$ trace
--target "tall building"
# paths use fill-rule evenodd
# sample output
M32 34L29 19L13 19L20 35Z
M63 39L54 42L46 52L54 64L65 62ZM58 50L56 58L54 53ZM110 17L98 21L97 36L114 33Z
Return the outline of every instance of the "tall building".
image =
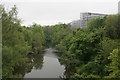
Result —
M104 14L95 13L86 12L84 12L86 13L81 13L80 15L80 19L78 20L73 21L69 24L71 24L71 28L80 28L87 27L87 24L89 20L97 18L102 18L108 15Z
M97 18L102 18L108 15L104 14L95 13L86 12L84 12L86 13L81 13L80 15L81 25L79 26L83 27L87 27L87 24L89 20Z
M120 0L118 3L118 14L120 14Z

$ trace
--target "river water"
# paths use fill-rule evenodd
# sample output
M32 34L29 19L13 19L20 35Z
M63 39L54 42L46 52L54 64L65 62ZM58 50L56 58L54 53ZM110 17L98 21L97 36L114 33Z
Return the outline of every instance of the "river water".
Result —
M40 54L36 56L38 57L36 57L31 61L35 62L35 58L37 58L36 62L31 71L30 72L25 74L24 78L58 78L63 76L64 75L65 67L65 66L60 64L59 59L58 61L59 56L58 56L54 53L55 49L51 48L47 48L47 50L46 48L44 54Z

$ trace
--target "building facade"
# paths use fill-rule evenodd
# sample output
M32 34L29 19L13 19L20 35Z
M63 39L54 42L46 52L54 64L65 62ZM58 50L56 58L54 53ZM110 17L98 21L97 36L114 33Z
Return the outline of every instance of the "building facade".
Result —
M108 15L104 14L95 13L86 12L84 12L86 13L81 13L80 16L80 20L82 21L80 25L80 27L87 27L87 24L89 20L98 18L102 18Z
M86 13L81 13L80 15L80 19L79 20L73 21L70 23L72 28L80 28L87 27L87 24L89 20L97 18L102 18L108 15L104 14L95 13L86 12L84 12Z

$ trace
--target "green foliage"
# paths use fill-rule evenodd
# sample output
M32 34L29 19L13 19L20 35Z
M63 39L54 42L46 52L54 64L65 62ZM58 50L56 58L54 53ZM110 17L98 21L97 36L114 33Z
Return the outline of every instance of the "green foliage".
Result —
M42 46L44 44L45 40L45 38L43 30L41 26L37 24L33 24L31 27L32 27L33 35L37 35L38 36L34 37L34 39L38 37L40 42L41 42Z
M109 72L110 72L109 76L106 76L106 78L120 78L120 54L118 49L114 49L111 54L110 52L110 56L107 58L111 60L111 62L107 67Z
M71 76L70 80L77 80L82 79L80 80L84 79L82 80L87 79L91 79L95 78L93 79L99 78L100 78L100 77L96 75L91 75L93 74L89 75L88 75L84 73L82 75L76 74L75 74L72 76Z
M76 57L80 60L84 61L85 62L89 61L92 57L93 56L97 54L99 50L97 49L98 45L99 41L100 43L101 35L101 31L100 33L97 31L93 32L89 32L80 30L78 31L76 31L76 33L71 40L71 44L72 43L69 48L69 49L71 52L72 53L76 54Z
M53 31L53 27L49 26L45 26L44 28L43 26L43 29L45 37L45 46L51 46L52 44L51 45L52 41L52 37Z
M69 25L64 24L61 24L53 26L53 32L54 32L52 36L52 44L57 45L55 44L59 44L59 42L63 40L71 31L68 26Z
M32 44L32 48L35 53L36 51L36 53L41 51L42 48L43 50L43 46L45 42L45 39L43 31L41 26L36 24L33 24L32 27L32 29L31 29L33 33L32 41L33 39Z
M105 21L105 26L104 24L105 28L106 36L107 36L112 39L120 39L120 15L110 15L109 17L108 15Z
M74 80L81 78L116 78L120 76L120 54L119 56L120 50L119 52L120 46L120 24L119 20L120 15L111 15L104 18L99 18L90 20L88 23L88 27L86 28L82 28L75 30L71 30L69 24L58 24L56 25L43 27L35 23L29 27L21 26L21 20L17 18L17 9L15 5L10 11L5 11L4 7L2 10L2 24L3 28L2 35L3 40L2 44L3 44L2 48L3 52L3 78L22 78L24 75L20 72L16 72L16 70L22 69L24 73L29 72L34 64L36 69L41 68L42 65L37 65L38 60L33 58L35 57L40 58L42 62L43 60L42 56L38 56L30 57L30 58L34 59L34 63L30 63L27 54L31 52L32 53L40 53L40 52L46 45L47 47L51 46L55 47L59 52L60 56L59 61L63 64L65 65L66 72L65 70L66 77L68 77Z
M2 79L2 23L1 16L2 18L2 13L1 13L3 9L3 7L4 6L0 5L0 79Z
M105 54L112 52L113 49L120 47L120 45L119 41L110 39L111 38L104 37L103 39L99 44L101 47L101 52L103 53L107 53Z
M66 51L66 47L61 44L57 44L59 45L56 45L56 49L60 51L61 52L65 52Z
M98 18L94 19L91 19L88 23L88 27L94 29L94 28L98 28L103 27L104 22L105 18Z
M2 40L3 38L2 45L3 43L2 48L2 63L3 61L2 67L3 65L2 70L3 73L2 74L3 78L23 78L26 71L27 72L29 69L30 65L31 66L27 55L28 55L29 52L33 52L33 51L37 53L38 52L41 50L45 42L44 41L44 33L41 26L36 24L35 24L31 27L29 28L21 26L20 19L17 18L17 12L18 14L17 9L15 5L10 11L5 11L5 10L3 7L2 14ZM17 72L19 70L20 70L21 68L24 73L24 75L21 71ZM33 50L36 49L35 51ZM26 69L27 67L28 69Z
M110 35L106 32L109 31L109 26L116 26L115 28L119 30L116 23L118 18L115 16L119 16L118 15L114 15L111 19L111 16L110 16L103 18L92 19L88 24L89 27L87 28L78 29L70 32L70 30L66 27L61 27L61 25L56 25L54 26L52 31L53 31L51 35L52 37L52 43L56 45L56 49L58 49L61 53L61 55L60 62L66 66L66 73L65 71L66 76L71 78L72 80L82 78L104 78L104 77L109 75L111 76L115 74L116 75L118 74L119 70L114 73L114 74L107 70L105 65L109 65L111 61L108 58L109 54L112 50L117 48L120 47L119 41L119 37L115 37L114 39L107 35ZM116 32L114 31L116 35L119 35L119 32ZM112 20L117 20L110 23L110 18L112 22ZM117 76L113 77L116 78L117 78ZM110 69L112 70L111 67ZM111 35L113 35L112 33ZM111 66L113 66L112 64ZM108 25L109 24L111 25Z
M3 44L3 50L2 48L3 52L2 50L3 54L3 78L5 77L10 78L10 77L14 77L13 72L15 71L15 67L20 66L18 65L23 65L27 64L25 63L27 60L26 56L30 48L31 47L27 45L29 44L25 42L24 38L24 34L18 31L18 30L20 27L20 23L19 21L21 20L17 19L17 12L16 7L13 7L11 11L8 12L4 11L4 8L2 12L3 12L2 23L3 30L2 34ZM20 74L15 74L18 75Z

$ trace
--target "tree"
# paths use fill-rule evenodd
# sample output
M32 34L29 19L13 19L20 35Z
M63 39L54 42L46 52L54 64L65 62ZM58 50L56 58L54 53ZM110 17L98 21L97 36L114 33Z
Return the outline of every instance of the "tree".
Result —
M32 39L33 41L32 42L32 46L33 52L37 53L38 52L39 53L43 48L44 43L45 45L45 36L43 30L41 26L37 24L33 24L31 27L31 29L33 33Z
M94 29L94 28L98 28L103 27L105 18L95 18L97 19L92 19L87 23L88 27Z
M106 36L107 36L112 39L120 39L120 15L110 15L109 17L108 15L105 21L105 26Z
M105 76L108 78L120 78L120 51L118 49L114 49L112 52L111 54L110 52L110 56L107 58L111 60L111 63L107 66L109 73L110 71L109 76Z
M3 7L2 14L2 45L3 43L2 48L2 62L3 62L2 66L3 78L10 78L19 77L23 77L23 75L18 73L14 73L16 72L16 68L20 66L24 66L26 64L27 66L27 61L28 61L27 57L26 57L29 51L30 47L29 45L28 47L28 43L25 40L24 34L23 33L19 31L20 26L21 28L20 21L17 17L17 9L15 5L11 10L7 12L7 10L6 12L4 8Z

